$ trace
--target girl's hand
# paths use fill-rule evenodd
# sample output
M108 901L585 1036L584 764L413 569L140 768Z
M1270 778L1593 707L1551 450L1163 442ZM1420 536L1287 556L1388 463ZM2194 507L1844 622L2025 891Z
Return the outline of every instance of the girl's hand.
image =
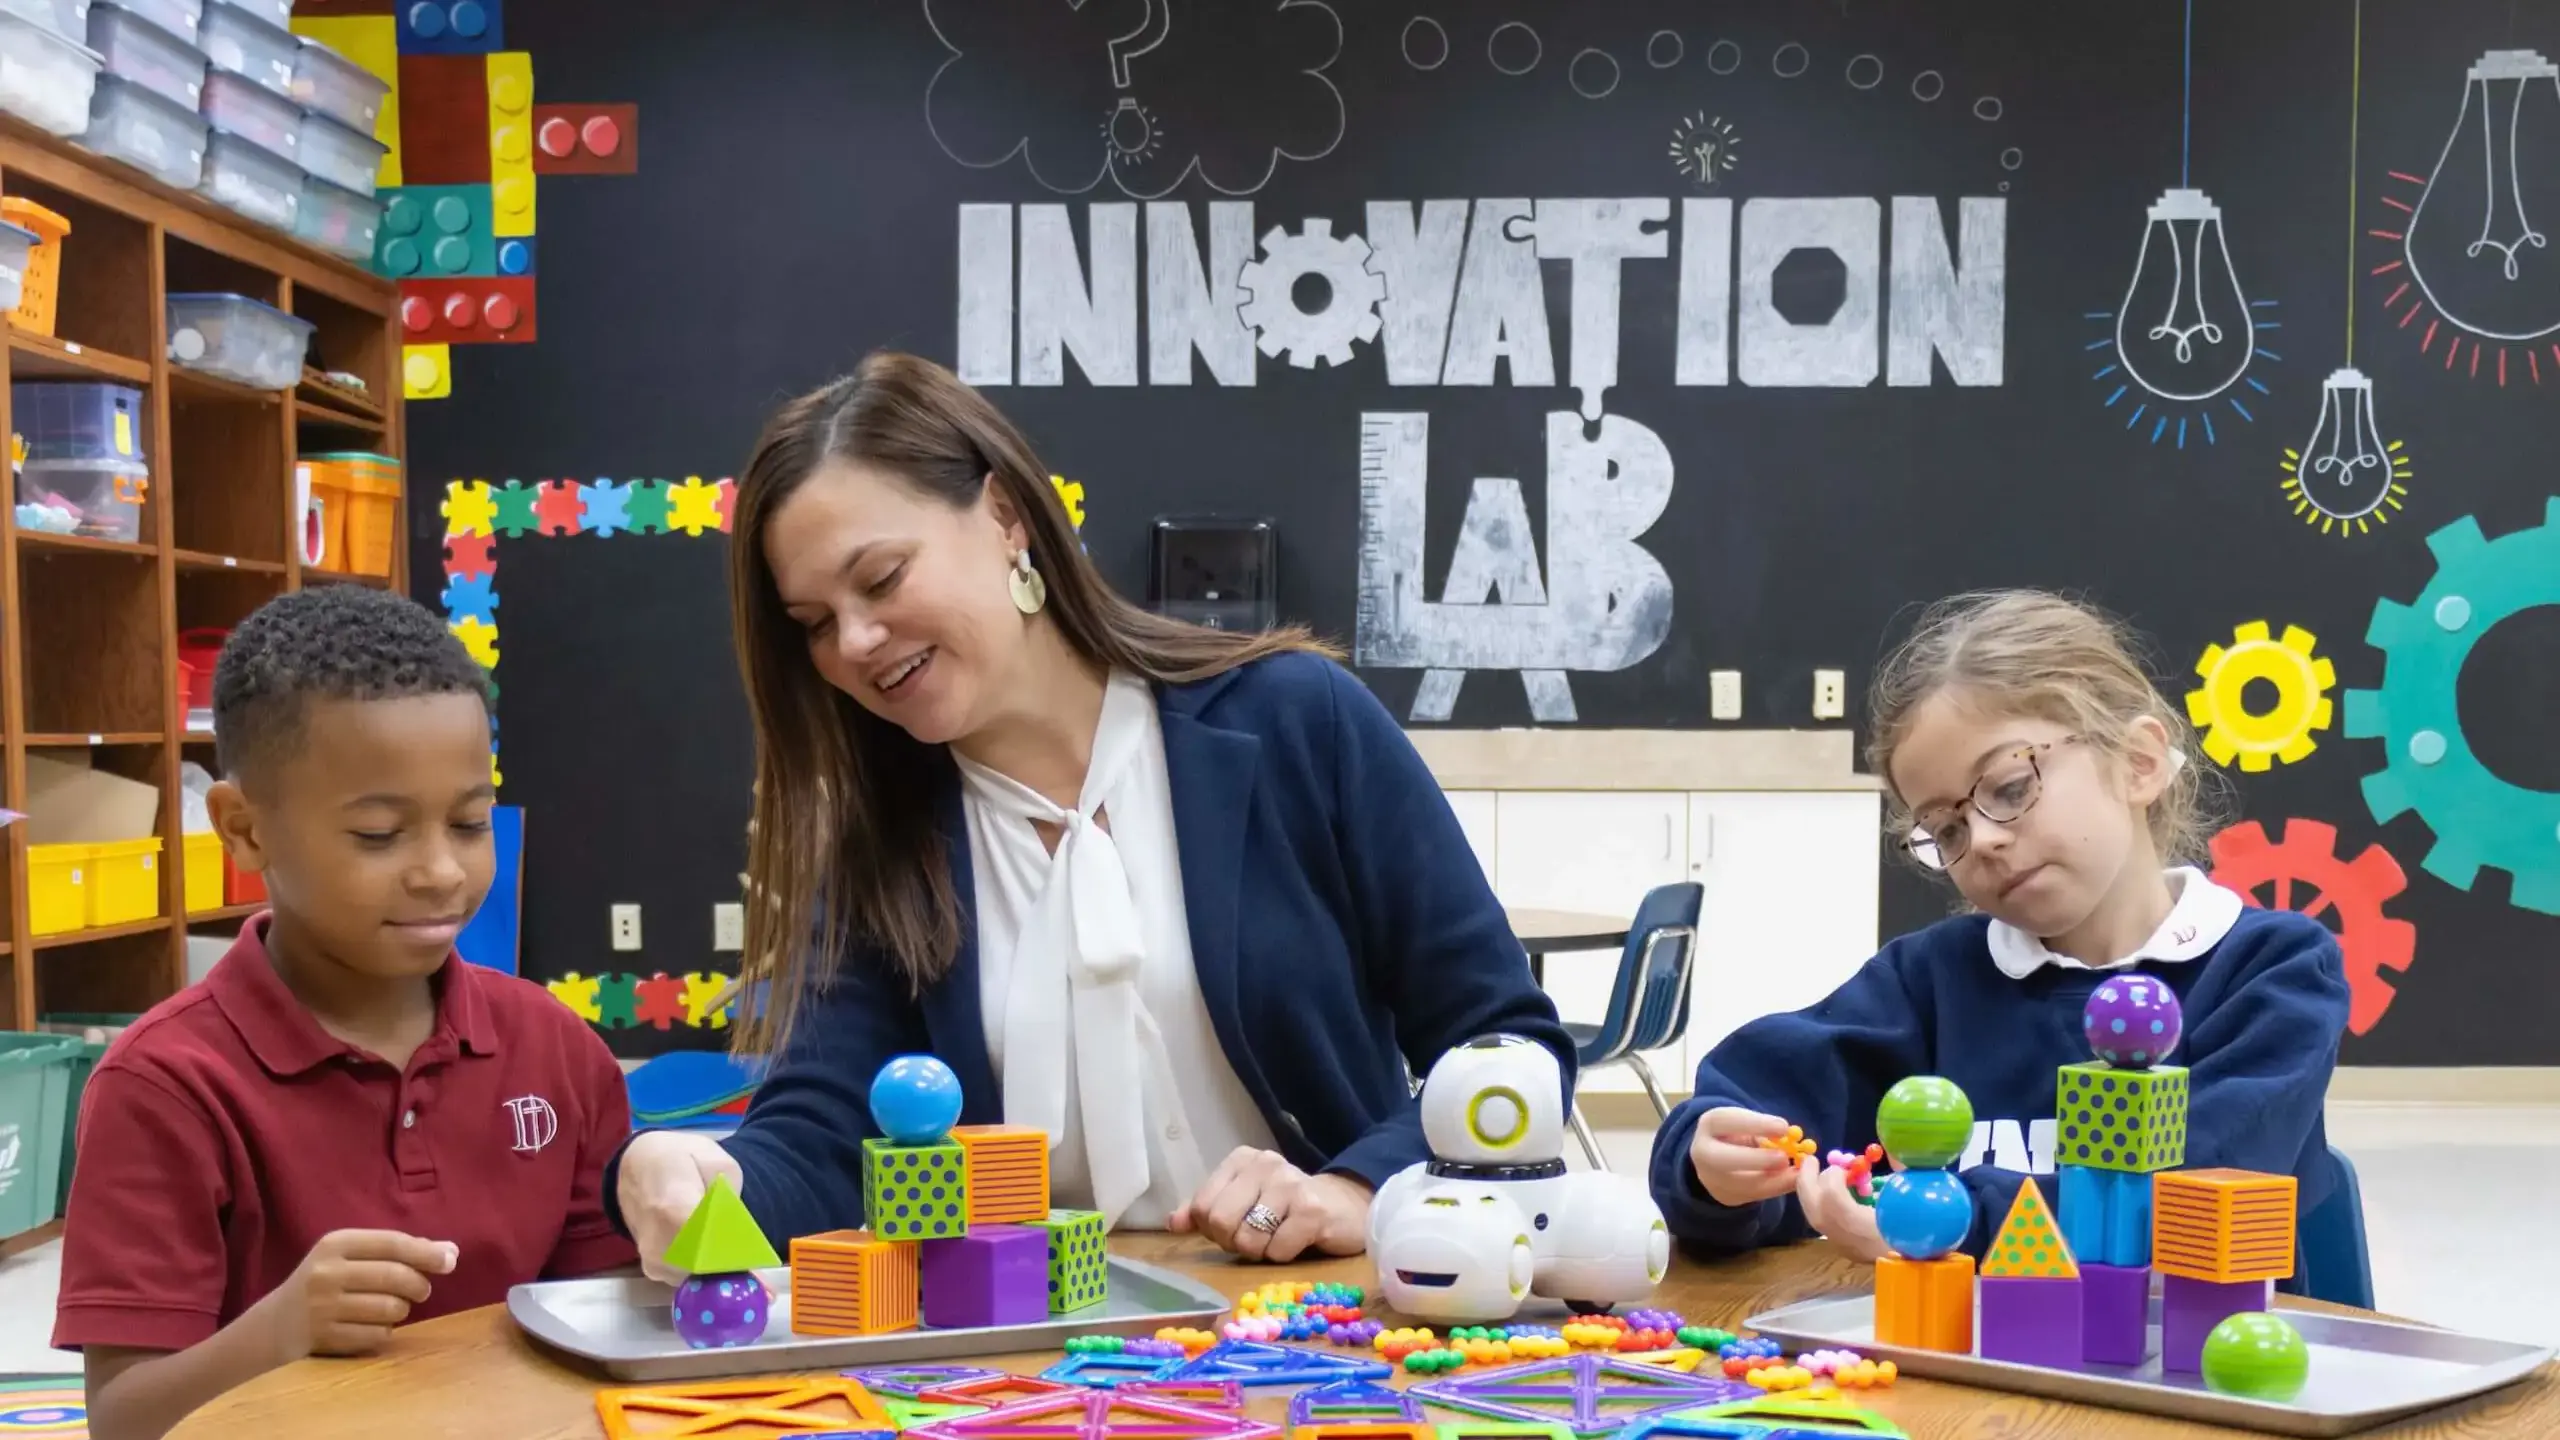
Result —
M1811 1156L1804 1159L1794 1177L1796 1194L1810 1227L1859 1261L1872 1262L1891 1253L1880 1236L1872 1207L1861 1204L1848 1186L1845 1171L1827 1167Z
M1354 1255L1365 1249L1372 1191L1357 1181L1339 1174L1308 1175L1274 1152L1239 1146L1190 1200L1167 1217L1167 1229L1179 1233L1197 1233L1243 1258L1285 1263L1313 1250L1332 1255Z
M618 1203L640 1255L644 1275L671 1285L687 1277L664 1263L663 1255L703 1198L713 1177L725 1178L733 1190L743 1190L742 1167L717 1141L696 1132L652 1131L640 1135L625 1149L618 1177Z
M1719 1204L1737 1209L1784 1195L1797 1187L1797 1178L1785 1152L1757 1145L1759 1138L1777 1139L1786 1133L1787 1123L1775 1117L1733 1107L1711 1108L1700 1117L1690 1149L1690 1160L1704 1190Z

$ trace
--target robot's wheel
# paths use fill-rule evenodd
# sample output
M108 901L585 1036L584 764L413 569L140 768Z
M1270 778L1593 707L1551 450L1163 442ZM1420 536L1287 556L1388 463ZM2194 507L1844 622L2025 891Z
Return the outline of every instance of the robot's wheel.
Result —
M1568 1299L1565 1303L1571 1312L1577 1315L1602 1315L1610 1313L1614 1308L1614 1302L1600 1302Z

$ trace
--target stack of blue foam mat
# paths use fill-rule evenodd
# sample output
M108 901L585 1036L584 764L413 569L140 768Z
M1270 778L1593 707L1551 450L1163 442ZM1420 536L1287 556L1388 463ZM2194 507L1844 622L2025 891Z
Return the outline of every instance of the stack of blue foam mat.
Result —
M682 1051L655 1056L627 1074L634 1128L732 1129L737 1117L717 1112L752 1094L764 1075L765 1064L761 1057L741 1058L719 1051Z

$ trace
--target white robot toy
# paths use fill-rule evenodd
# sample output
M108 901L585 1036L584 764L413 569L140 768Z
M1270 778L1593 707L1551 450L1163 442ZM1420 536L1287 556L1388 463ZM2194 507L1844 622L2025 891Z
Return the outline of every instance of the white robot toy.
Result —
M1368 1239L1385 1297L1395 1312L1444 1324L1498 1323L1511 1318L1529 1295L1564 1301L1575 1311L1596 1311L1649 1296L1667 1272L1670 1244L1665 1224L1644 1182L1604 1171L1568 1171L1563 1160L1564 1114L1560 1065L1548 1048L1516 1035L1495 1033L1446 1052L1431 1068L1420 1099L1425 1135L1434 1158L1391 1176L1374 1198Z

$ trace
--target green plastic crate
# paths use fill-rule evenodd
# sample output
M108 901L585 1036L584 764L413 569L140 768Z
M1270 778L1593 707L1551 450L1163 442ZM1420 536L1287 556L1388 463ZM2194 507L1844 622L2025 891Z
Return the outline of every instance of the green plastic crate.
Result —
M49 1223L61 1212L75 1069L85 1073L91 1048L76 1038L42 1034L0 1032L0 1237L15 1235Z

